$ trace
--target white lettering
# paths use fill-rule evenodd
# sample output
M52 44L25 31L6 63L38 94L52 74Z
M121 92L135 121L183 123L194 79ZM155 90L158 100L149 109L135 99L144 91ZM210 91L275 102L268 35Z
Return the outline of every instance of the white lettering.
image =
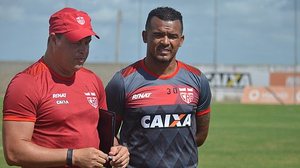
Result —
M150 116L144 116L141 120L141 124L143 128L149 128L150 126Z
M66 96L67 98L66 93L56 93L55 95L54 93L52 97L55 98L66 98Z
M169 127L170 121L170 119L171 115L167 114L165 118L164 126L167 127Z
M176 124L177 127L181 127L180 118L178 114L174 114L172 115L174 119L174 120L178 121Z
M183 123L182 122L182 126L191 126L191 114L187 114L187 115Z
M159 128L163 127L163 124L162 119L160 115L156 115L152 121L151 126L151 128L159 127Z
M69 104L68 100L58 100L57 99L56 104Z
M156 127L161 128L180 127L190 127L191 125L191 114L165 114L162 115L152 115L154 116L149 115L143 116L141 120L141 124L143 128L154 128Z
M140 94L136 94L132 96L132 100L145 98L149 98L150 97L152 93L138 93Z

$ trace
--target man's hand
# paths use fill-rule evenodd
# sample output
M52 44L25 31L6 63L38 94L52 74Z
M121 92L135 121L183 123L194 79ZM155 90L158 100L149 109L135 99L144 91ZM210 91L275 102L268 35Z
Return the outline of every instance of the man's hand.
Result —
M111 147L111 149L109 153L109 156L112 156L112 161L111 159L110 163L113 167L117 167L124 168L128 165L129 161L129 157L130 155L128 150L127 147L119 145Z
M104 163L107 161L108 155L97 149L93 148L83 148L81 149L74 149L73 154L73 164L82 168L90 168L99 167L103 167Z

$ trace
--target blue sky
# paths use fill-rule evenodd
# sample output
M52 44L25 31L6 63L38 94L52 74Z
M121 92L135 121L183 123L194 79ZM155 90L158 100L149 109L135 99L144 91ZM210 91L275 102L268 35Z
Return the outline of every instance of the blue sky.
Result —
M184 1L180 0L60 0L0 0L0 52L0 61L9 60L15 60L34 61L40 58L45 52L48 34L48 25L49 16L58 10L66 6L73 7L88 12L92 19L92 23L95 31L100 35L100 40L94 38L91 44L88 62L114 62L116 57L116 24L117 12L121 11L122 16L120 26L120 40L119 61L125 63L131 63L144 57L146 45L142 42L141 35L148 12L152 9L159 6L169 6L178 10L182 13L184 21L184 29L185 41L178 53L177 58L185 62L192 64L212 64L214 55L218 64L273 64L293 65L295 61L295 53L297 53L297 60L300 61L299 47L300 30L296 39L295 35L295 1L297 1L297 24L299 30L300 14L300 1L296 0L191 0ZM216 23L214 17L217 12L217 22ZM215 9L215 2L217 2L217 11Z

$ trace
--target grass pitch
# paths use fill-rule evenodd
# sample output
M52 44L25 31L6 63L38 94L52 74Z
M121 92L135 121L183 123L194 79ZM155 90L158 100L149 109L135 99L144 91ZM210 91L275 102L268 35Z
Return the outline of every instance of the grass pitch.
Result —
M207 168L300 168L300 106L264 105L222 104L212 104L211 123L208 138L204 146L199 148L199 157L200 161L198 167Z
M264 105L221 104L215 102L212 106L211 121L209 135L204 145L199 148L199 167L202 168L300 168L300 106ZM2 137L0 140L1 144L0 161L0 167L4 168L8 167L4 159L2 144ZM2 112L3 97L0 97L0 108ZM0 128L2 131L2 121L1 119Z

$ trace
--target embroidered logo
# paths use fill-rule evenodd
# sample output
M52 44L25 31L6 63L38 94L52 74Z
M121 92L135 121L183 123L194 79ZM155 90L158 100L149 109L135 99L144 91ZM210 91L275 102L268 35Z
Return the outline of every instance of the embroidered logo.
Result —
M180 96L182 100L189 104L190 103L193 101L193 96L194 98L193 93L193 88L179 88Z
M60 105L65 104L69 104L69 101L67 99L67 94L65 93L54 93L53 95L52 93L52 98L55 100L56 104Z
M79 16L79 17L76 18L77 22L81 25L84 25L85 23L84 17Z
M149 98L150 97L152 93L138 93L140 94L135 94L132 96L132 100L139 99Z
M92 107L97 108L98 106L98 101L95 93L93 92L88 92L84 93L87 98L87 100Z

